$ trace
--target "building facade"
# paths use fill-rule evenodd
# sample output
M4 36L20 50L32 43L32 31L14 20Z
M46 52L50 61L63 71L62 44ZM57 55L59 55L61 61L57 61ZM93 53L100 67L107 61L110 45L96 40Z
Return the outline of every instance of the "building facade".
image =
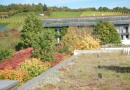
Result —
M49 19L44 19L43 22L43 27L51 27L55 28L57 32L60 32L60 28L63 27L76 26L80 27L89 26L95 26L98 21L102 20L106 20L114 24L116 28L116 29L120 36L122 40L130 40L130 17L127 15L122 15L120 16L101 16L97 17L95 16L89 17L85 17L69 18L65 18ZM59 40L58 36L57 39Z

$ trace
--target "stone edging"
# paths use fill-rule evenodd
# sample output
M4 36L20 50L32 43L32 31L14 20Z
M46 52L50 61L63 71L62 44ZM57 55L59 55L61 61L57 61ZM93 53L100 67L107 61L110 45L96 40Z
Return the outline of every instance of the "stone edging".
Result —
M130 50L130 47L126 48L118 47L120 48L102 48L98 50L74 50L74 55L77 55L83 53L98 53L111 52L116 51L123 50L124 52L129 54Z
M0 90L17 90L17 88L19 81L15 80L0 80Z

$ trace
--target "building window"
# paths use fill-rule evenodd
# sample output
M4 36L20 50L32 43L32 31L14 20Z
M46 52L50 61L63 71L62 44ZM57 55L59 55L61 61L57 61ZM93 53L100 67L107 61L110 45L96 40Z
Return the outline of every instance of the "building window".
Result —
M127 40L129 37L129 35L126 35Z
M125 29L128 30L128 26L126 26Z
M124 26L125 33L128 33L128 26Z
M61 31L61 29L60 28L57 28L56 27L55 32L60 33Z
M123 35L121 35L121 39L123 40Z

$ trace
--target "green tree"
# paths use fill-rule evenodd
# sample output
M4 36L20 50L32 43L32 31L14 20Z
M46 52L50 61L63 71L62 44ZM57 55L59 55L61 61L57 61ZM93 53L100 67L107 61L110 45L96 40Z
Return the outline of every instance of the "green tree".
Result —
M98 37L101 41L101 43L102 45L107 44L119 44L121 41L120 37L115 27L112 23L108 22L109 21L101 20L103 21L99 21L95 27L94 30L93 34L98 36Z
M55 49L54 45L55 47L55 41L54 37L55 33L54 29L50 28L44 28L42 32L39 33L34 36L35 40L35 41L32 46L34 49L33 53L34 57L37 57L43 60L47 61L51 61L55 60L53 57Z
M33 49L33 56L37 58L39 58L43 60L48 61L54 60L53 56L55 40L54 42L54 30L50 29L46 29L42 27L42 22L36 18L35 19L34 15L30 15L26 18L25 23L25 24L22 31L21 32L21 36L19 44L17 46L18 49L22 49L30 47L33 47L34 51Z
M40 3L39 2L37 6L36 4L36 10L39 12L43 12L43 5Z
M41 30L42 32L42 22L41 22L33 15L28 15L28 16L25 20L25 25L23 26L23 30L21 32L21 41L19 42L18 49L23 49L28 47L32 47L32 45L34 41L33 42L34 38L33 36L40 32Z
M105 7L99 7L98 10L101 11L110 11L109 8Z
M63 36L67 33L67 29L69 28L66 27L62 27L61 32L61 40Z
M43 7L43 11L47 11L48 9L46 4L44 4Z

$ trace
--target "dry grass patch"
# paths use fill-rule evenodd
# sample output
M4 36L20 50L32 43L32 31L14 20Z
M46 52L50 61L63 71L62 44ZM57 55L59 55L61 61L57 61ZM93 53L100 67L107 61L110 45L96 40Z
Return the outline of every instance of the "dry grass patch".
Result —
M51 83L53 79L54 81L58 78L49 79L48 82L45 83L37 87L41 88L38 90L130 90L130 74L129 70L127 72L127 68L128 70L130 65L130 55L128 55L122 54L119 50L119 52L108 53L92 54L82 54L78 56L79 57L74 59L69 63L65 63L67 64L55 72L56 73L48 77L58 76L59 81L55 83ZM100 72L101 76L100 78L99 74ZM116 71L118 68L118 72ZM69 64L72 63L74 64ZM125 71L126 68L126 73ZM124 70L123 72L121 71ZM99 67L100 65L100 69ZM112 69L111 67L112 65Z

